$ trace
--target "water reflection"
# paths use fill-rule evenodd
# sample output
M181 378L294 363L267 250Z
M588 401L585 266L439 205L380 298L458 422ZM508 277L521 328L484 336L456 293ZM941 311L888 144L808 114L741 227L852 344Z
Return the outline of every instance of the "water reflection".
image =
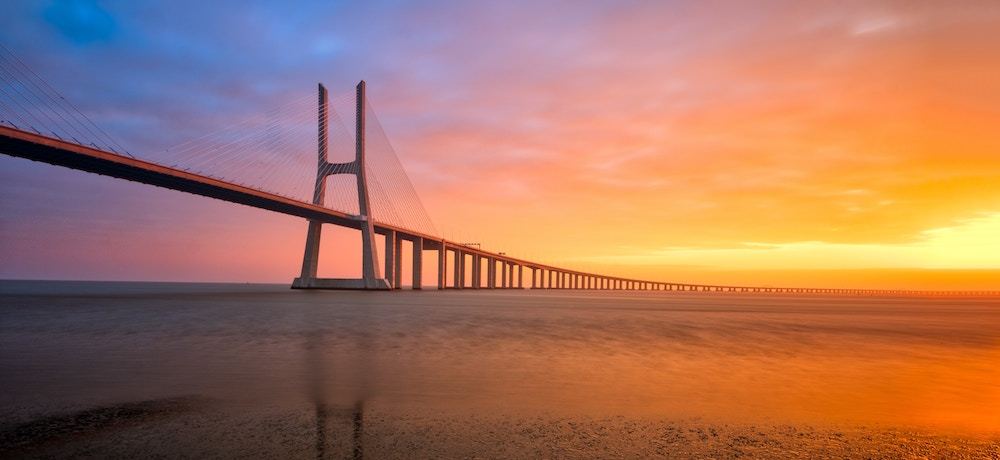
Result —
M335 332L329 328L317 327L306 332L303 344L306 358L306 381L308 385L307 393L315 409L316 459L327 458L328 436L328 421L331 416L340 415L349 418L351 425L351 457L357 460L364 458L363 439L364 428L363 424L365 400L371 396L374 369L371 364L374 354L372 343L373 337L367 332L351 334L343 337L331 337ZM372 325L373 320L370 311L357 312L356 319L361 331L367 331ZM347 356L330 356L329 351L336 341L355 351ZM330 400L343 401L348 400L347 410L332 410ZM347 392L331 399L330 393L336 388L348 388Z

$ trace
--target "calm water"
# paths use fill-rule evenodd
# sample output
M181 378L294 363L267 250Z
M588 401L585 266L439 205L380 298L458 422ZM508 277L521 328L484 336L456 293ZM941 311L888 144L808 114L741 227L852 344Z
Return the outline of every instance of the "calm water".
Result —
M1000 299L857 298L808 296L742 296L727 294L499 291L487 292L308 292L288 290L286 286L122 283L0 282L0 409L8 426L49 414L165 398L192 397L225 408L377 408L383 413L510 414L564 417L662 417L727 422L904 427L933 432L994 436L1000 432Z

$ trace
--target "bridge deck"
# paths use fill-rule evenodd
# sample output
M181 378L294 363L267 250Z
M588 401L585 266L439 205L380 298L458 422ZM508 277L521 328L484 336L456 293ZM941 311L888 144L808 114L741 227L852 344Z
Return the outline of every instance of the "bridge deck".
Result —
M229 182L49 137L0 125L0 152L8 155L199 195L221 200L345 227L359 229L364 223L356 216L275 194L258 190ZM616 289L614 283L626 289L733 292L879 294L931 294L927 292L896 290L784 288L772 287L727 286L670 283L613 277L556 267L507 256L445 240L436 236L375 222L375 232L382 234L394 232L400 238L412 241L420 241L422 249L443 249L481 257L541 271L537 281L539 285L552 288L553 277L571 277L559 281L558 287L598 289ZM997 294L983 293L950 292L946 294ZM532 285L535 286L535 276L532 272Z

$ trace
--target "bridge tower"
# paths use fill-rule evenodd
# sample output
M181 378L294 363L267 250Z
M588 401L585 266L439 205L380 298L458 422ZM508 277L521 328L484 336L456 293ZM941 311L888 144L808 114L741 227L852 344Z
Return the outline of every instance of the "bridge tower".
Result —
M318 159L313 204L322 206L326 189L326 177L336 174L350 174L356 177L359 215L355 217L362 235L363 266L362 279L317 278L322 221L309 220L301 275L292 282L292 289L344 289L387 290L392 288L388 279L378 277L376 270L379 266L377 253L375 251L375 230L371 217L365 167L365 82L361 80L356 89L356 130L355 159L347 163L329 163L327 159L328 147L328 97L326 88L320 83L318 87L319 104L318 123Z

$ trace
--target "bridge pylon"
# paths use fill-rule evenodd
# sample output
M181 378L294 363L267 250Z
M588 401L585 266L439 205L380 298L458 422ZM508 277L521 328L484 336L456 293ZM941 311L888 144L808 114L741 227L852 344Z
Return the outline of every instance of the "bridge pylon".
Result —
M359 214L355 217L362 235L362 279L317 278L322 222L317 220L309 219L301 276L293 280L292 289L344 289L367 290L387 290L392 288L390 281L377 276L378 256L375 250L375 230L371 217L365 167L365 82L361 80L356 89L356 127L355 160L345 163L329 163L327 158L328 152L328 92L322 84L318 85L319 106L318 121L318 159L313 204L322 206L326 189L326 178L331 175L340 174L350 174L355 176L359 203Z

